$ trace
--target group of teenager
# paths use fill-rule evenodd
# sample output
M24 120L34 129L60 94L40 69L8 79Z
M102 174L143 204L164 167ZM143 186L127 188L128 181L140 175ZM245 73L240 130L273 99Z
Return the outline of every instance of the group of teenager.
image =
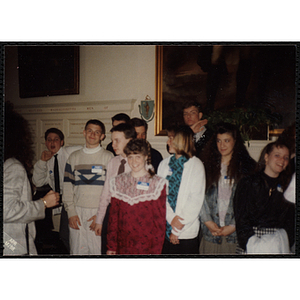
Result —
M130 119L126 114L118 114L112 118L111 142L105 150L101 144L105 137L105 125L95 118L86 123L83 133L85 140L85 146L64 147L64 136L60 130L52 128L45 132L46 149L34 166L30 165L33 157L25 120L7 105L4 174L4 231L6 235L3 254L12 255L37 254L35 232L34 220L37 229L41 227L40 238L44 234L42 229L56 217L60 218L59 238L66 254L77 255L107 255L198 254L227 255L242 254L292 254L295 238L295 192L286 193L291 189L294 161L290 160L295 151L295 130L286 130L278 140L270 143L263 149L258 163L249 155L239 131L235 125L221 122L211 129L206 125L208 120L203 120L201 106L194 102L185 102L183 108L184 125L169 126L168 131L167 149L170 155L165 159L147 142L147 122L138 118ZM23 137L20 141L9 137L13 128L22 125ZM33 167L32 182L35 190L35 201L31 201L29 178ZM46 184L48 188L40 198L37 194ZM59 172L54 170L58 160ZM20 247L16 250L16 242Z

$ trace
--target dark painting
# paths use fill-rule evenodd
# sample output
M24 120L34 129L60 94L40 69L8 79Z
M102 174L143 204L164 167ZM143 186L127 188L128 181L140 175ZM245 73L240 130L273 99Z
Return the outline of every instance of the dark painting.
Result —
M79 46L48 46L19 46L18 51L20 99L21 98L58 95L79 94Z
M296 45L290 44L272 45L231 45L161 46L160 51L161 58L160 62L161 72L161 94L157 93L158 97L157 109L162 108L162 117L161 128L156 133L163 131L168 125L175 122L182 123L182 105L184 101L193 100L200 102L207 116L216 110L233 109L243 107L261 108L266 109L272 113L281 114L280 128L288 127L295 119L295 80L296 58Z

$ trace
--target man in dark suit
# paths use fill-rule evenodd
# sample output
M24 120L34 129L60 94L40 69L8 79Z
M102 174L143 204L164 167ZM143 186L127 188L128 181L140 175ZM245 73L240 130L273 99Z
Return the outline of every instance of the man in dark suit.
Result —
M207 119L203 120L202 119L203 115L201 106L198 102L188 101L183 104L183 115L184 123L189 126L193 130L194 134L194 139L196 151L198 158L200 154L206 144L211 137L213 133L214 132L210 129L209 129L204 126L208 123Z

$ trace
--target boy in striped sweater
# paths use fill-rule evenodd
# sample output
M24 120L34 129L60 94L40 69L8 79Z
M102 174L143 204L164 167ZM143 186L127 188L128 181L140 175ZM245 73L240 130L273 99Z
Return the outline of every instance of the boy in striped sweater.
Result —
M70 254L77 255L86 255L101 254L101 237L95 235L94 231L96 223L95 224L97 210L101 193L103 188L106 176L106 167L113 154L101 147L101 142L105 137L105 126L101 121L92 119L88 121L83 132L86 143L83 149L73 152L69 157L66 164L64 179L64 189L63 200L65 208L68 214L70 233Z

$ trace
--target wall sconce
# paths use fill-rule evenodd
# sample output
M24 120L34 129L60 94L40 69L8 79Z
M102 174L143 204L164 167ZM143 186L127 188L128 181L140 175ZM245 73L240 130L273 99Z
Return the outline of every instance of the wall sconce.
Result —
M141 105L139 105L139 111L142 119L146 121L147 123L151 121L154 117L154 100L151 100L151 99L148 94L143 102L142 100L141 103Z

